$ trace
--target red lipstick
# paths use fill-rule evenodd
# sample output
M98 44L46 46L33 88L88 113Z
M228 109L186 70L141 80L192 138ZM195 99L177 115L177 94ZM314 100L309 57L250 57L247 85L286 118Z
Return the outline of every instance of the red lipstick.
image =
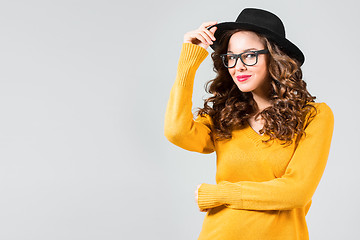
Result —
M240 75L236 76L236 77L239 82L243 82L249 79L252 75Z

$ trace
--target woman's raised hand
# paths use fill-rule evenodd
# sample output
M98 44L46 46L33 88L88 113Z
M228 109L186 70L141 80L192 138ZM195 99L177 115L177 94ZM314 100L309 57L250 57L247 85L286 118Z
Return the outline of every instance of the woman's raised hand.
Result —
M188 32L184 35L184 43L190 43L198 45L206 49L211 45L212 45L215 40L214 34L218 27L214 27L209 30L207 30L208 27L217 24L217 22L204 22L198 29Z

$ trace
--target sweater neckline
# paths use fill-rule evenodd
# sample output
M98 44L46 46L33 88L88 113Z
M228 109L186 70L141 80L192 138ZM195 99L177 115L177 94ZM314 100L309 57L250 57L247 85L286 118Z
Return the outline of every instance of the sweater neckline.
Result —
M258 145L259 144L263 141L261 140L266 140L267 136L265 133L262 135L258 134L251 126L246 120L246 125L245 129L244 129L248 137Z

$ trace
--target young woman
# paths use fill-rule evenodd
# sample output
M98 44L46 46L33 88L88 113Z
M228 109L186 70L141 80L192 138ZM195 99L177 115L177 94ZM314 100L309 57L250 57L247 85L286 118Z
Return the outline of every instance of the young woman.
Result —
M216 185L204 183L198 186L195 195L200 211L206 212L199 240L228 240L277 239L281 240L310 239L305 218L310 207L312 197L319 183L325 168L330 148L334 124L333 112L326 103L314 103L315 97L308 92L302 76L301 66L304 61L304 56L300 49L286 38L282 21L275 14L259 9L247 8L242 11L235 22L227 22L223 23L209 22L202 24L200 28L185 34L179 61L176 79L170 94L165 119L165 135L169 141L186 150L207 153L216 152L217 160ZM210 46L215 50L211 55L214 62L214 69L217 74L216 78L207 83L207 91L213 95L207 99L194 121L192 111L192 97L194 77L197 69L208 54L206 50Z

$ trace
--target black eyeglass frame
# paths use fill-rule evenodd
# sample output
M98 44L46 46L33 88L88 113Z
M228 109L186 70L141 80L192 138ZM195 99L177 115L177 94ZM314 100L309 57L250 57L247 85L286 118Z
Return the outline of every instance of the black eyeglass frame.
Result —
M249 66L253 66L257 64L258 60L258 55L260 54L264 54L269 53L268 49L262 49L264 50L250 51L244 52L240 54L221 54L220 56L222 59L223 63L226 68L231 68L235 67L239 58L244 65ZM248 54L250 53L254 53L256 57L256 60L254 64L246 64L241 57L244 54ZM225 63L225 57L227 56L230 55L236 57L234 66L228 67Z

